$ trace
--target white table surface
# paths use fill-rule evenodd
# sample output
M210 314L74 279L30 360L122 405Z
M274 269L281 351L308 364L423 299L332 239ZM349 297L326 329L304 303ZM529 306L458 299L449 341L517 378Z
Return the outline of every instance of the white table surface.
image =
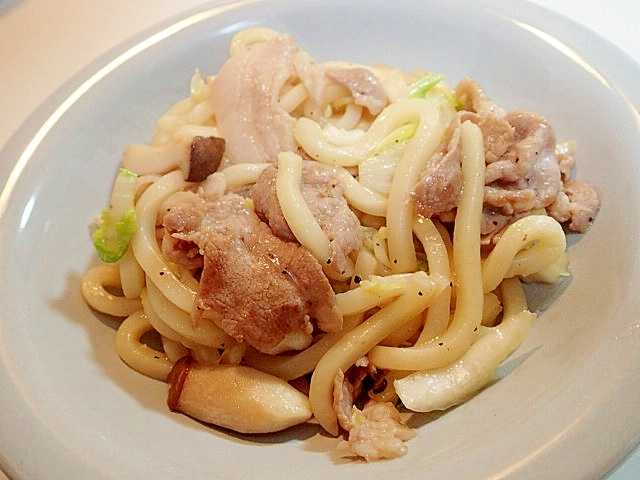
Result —
M87 65L132 36L170 17L211 1L205 0L0 0L0 150L12 135L46 98ZM640 18L640 2L636 0L608 0L604 2L577 0L535 0L534 2L568 17L586 26L617 46L640 63L640 36L637 29ZM610 480L628 480L640 478L640 450L636 452L611 475ZM6 478L0 471L0 479Z

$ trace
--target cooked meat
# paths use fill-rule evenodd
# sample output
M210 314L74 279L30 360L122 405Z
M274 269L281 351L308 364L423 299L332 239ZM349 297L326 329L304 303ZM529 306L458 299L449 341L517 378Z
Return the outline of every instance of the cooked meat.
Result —
M218 127L227 144L227 155L232 163L263 162L274 162L279 151L294 150L293 128L295 121L278 103L280 92L287 81L294 74L292 57L298 48L294 39L287 35L281 35L270 41L253 44L229 59L222 67L212 83L211 98Z
M465 78L460 81L456 87L455 92L456 99L461 105L461 111L471 112L475 112L482 118L500 118L507 114L505 110L490 99L479 85L475 81L470 78Z
M170 261L183 266L189 269L194 269L203 268L204 260L199 247L195 243L172 236L167 229L165 229L161 244L162 255ZM196 210L204 205L205 199L200 195L196 195L192 192L188 191L180 191L170 196L163 204L161 210L169 209L171 205L180 204L184 208L188 207Z
M416 431L401 422L400 413L392 403L369 400L361 411L354 407L353 415L356 419L348 433L348 440L339 443L339 450L346 456L356 456L364 458L368 462L383 459L390 459L402 456L408 451L404 443L416 435Z
M371 71L361 67L356 67L352 68L333 68L327 69L326 74L328 77L349 90L354 99L354 103L362 106L368 109L371 114L376 115L381 112L387 103L387 96L381 83Z
M342 276L349 267L349 256L360 248L364 238L358 218L350 209L346 200L343 195L343 189L337 177L330 167L324 165L314 161L303 160L301 191L306 202L317 221L330 240L331 260L328 270L338 276ZM277 172L276 166L264 169L253 189L253 199L256 211L260 217L266 221L276 235L283 239L292 241L296 239L291 231L283 215L276 193L275 181Z
M578 181L568 181L565 184L563 193L558 196L554 204L549 207L549 213L562 222L566 220L570 222L568 226L572 231L583 232L589 227L599 207L600 202L598 193L593 186L587 183Z
M341 427L348 432L348 440L340 443L339 450L344 456L358 456L363 458L367 461L395 458L404 455L407 450L404 442L414 437L416 432L402 423L399 412L392 403L373 400L367 400L362 410L353 404L363 393L365 379L375 375L375 367L369 365L360 367L353 366L349 369L346 376L340 369L334 378L333 391L333 407Z
M422 174L412 194L417 210L424 216L428 218L454 210L457 206L462 184L460 130L459 125L459 119L454 119L449 141L444 143L431 159Z
M336 304L335 295L320 265L306 249L295 243L285 241L275 236L271 231L246 204L244 198L234 194L228 194L216 201L186 202L175 205L164 215L163 223L168 237L197 245L204 258L199 290L194 307L195 319L211 309L223 316L219 326L238 341L244 341L263 353L278 353L286 350L305 348L312 341L313 319L323 331L338 331L342 325L342 316Z
M195 269L202 268L204 264L204 259L198 246L192 242L179 239L169 235L164 235L162 243L162 252L165 257L176 264L182 265L189 269Z
M336 414L339 425L346 431L349 431L353 426L353 410L355 394L353 385L349 382L345 380L344 373L340 369L334 378L333 389L333 409Z
M367 364L367 366L361 366L353 365L347 370L346 375L340 369L334 378L333 389L333 408L339 423L342 428L347 431L351 430L353 426L353 408L355 403L361 396L365 390L364 384L366 379L372 379L377 376L375 367L371 364Z
M539 115L524 111L505 112L488 98L477 84L466 78L457 86L456 95L463 107L448 132L447 141L439 151L435 153L414 189L413 196L417 211L427 217L443 215L452 212L456 206L461 183L460 170L460 142L459 125L465 120L471 120L479 126L483 134L486 165L485 176L484 215L481 232L486 242L507 225L521 217L537 210L546 209L549 214L561 222L566 222L570 230L581 232L585 230L599 207L599 200L596 190L585 184L575 187L569 177L576 161L568 149L558 149L554 130L548 121Z
M268 223L275 235L285 240L292 241L296 241L295 235L291 231L283 214L276 193L276 180L277 168L274 166L268 166L261 174L252 189L252 195L255 211L261 219ZM303 176L304 174L304 163L303 165Z
M336 96L351 95L355 104L360 105L368 109L371 114L376 115L387 105L388 100L387 95L381 82L370 70L362 67L339 66L316 63L307 52L299 51L294 55L294 62L295 70L314 102L321 110L334 100Z

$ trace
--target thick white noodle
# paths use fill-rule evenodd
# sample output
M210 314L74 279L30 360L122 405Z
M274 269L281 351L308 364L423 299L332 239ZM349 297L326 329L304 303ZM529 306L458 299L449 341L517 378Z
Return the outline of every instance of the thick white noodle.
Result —
M180 341L190 347L197 345L205 346L215 348L219 348L232 345L235 341L214 323L208 319L202 318L194 325L189 314L180 309L167 299L153 282L149 281L146 293L142 298L145 312L152 309L157 319L163 323L166 327L180 336ZM160 333L174 340L178 340L177 338L173 338L171 334L161 331ZM182 342L184 338L188 342Z
M353 315L367 312L373 308L387 303L401 294L405 291L408 280L412 274L397 274L399 275L379 276L372 276L360 282L356 288L337 294L336 299L337 304L344 316Z
M308 98L308 93L303 83L298 83L291 88L280 96L278 103L280 108L289 113L293 112L297 108Z
M452 281L451 271L448 253L443 238L435 224L429 219L419 216L414 223L413 230L416 236L421 242L426 255L429 274L440 275ZM420 345L424 344L443 334L448 327L450 319L451 285L447 286L428 310L423 328L414 345Z
M139 310L128 317L121 323L117 331L116 338L116 350L121 359L128 365L135 370L148 376L159 380L166 381L167 377L173 366L173 364L164 353L156 350L143 343L141 339L145 333L152 331L152 327L143 311Z
M131 245L137 260L151 281L160 289L164 296L186 312L190 312L197 293L184 282L167 263L161 252L156 239L156 221L159 205L172 194L184 188L186 184L180 171L174 171L167 174L147 188L136 204L136 213L138 221L138 229L132 239Z
M357 141L347 145L336 145L331 143L318 123L306 117L299 118L294 129L294 135L297 142L312 158L325 164L334 166L355 167L368 156L374 154L383 139L397 128L412 122L425 124L426 129L428 124L434 124L438 122L440 115L440 106L433 101L422 99L400 99L387 107L378 115L369 128ZM440 136L444 130L445 124L438 128L440 135L436 131L437 143L441 140Z
M459 202L454 229L453 252L456 289L456 305L451 323L445 333L422 345L408 348L398 348L383 346L375 346L369 353L369 360L379 368L397 370L420 370L447 365L461 356L476 338L482 318L483 302L482 276L480 258L480 231L484 194L484 171L485 165L482 133L476 125L466 121L462 126L463 158L462 162L463 180L463 191Z
M553 264L566 251L566 237L561 225L552 217L545 215L531 215L522 218L513 223L503 232L494 248L483 263L483 277L484 291L488 293L495 289L503 278L508 278L516 276L527 276L543 270Z
M252 184L256 182L263 171L273 164L267 163L241 163L228 166L219 171L225 176L227 185L230 189Z
M271 40L280 35L280 32L269 28L256 26L256 27L245 28L234 34L231 40L229 51L230 55L233 56L250 46L254 44Z
M81 286L81 292L83 297L87 304L97 311L110 315L118 317L125 317L141 308L140 298L130 298L116 295L108 290L107 287L117 289L121 288L120 270L117 265L111 264L109 265L98 265L91 268L83 275Z
M388 230L388 247L393 273L400 273L414 271L417 266L415 250L413 244L413 236L412 227L415 214L411 194L419 179L420 175L428 163L437 147L441 142L447 125L442 121L440 110L437 103L425 101L420 109L410 113L418 117L419 121L415 134L410 140L397 165L388 198L386 217Z
M287 381L293 380L312 372L323 355L349 331L357 325L362 322L363 314L348 316L344 317L343 326L343 330L336 332L322 335L318 340L306 349L298 353L291 355L270 355L261 353L249 348L245 354L245 363L255 368L279 377Z
M387 198L383 195L372 190L364 186L348 172L345 168L335 166L334 170L344 189L344 195L350 205L362 212L368 214L382 217L386 214L387 208Z
M408 280L404 293L343 336L318 362L312 376L309 395L315 418L326 431L334 435L338 433L336 414L332 408L333 398L333 385L334 379L339 370L345 371L373 347L393 332L425 310L442 290L445 284L440 277L430 277L423 272L412 273Z
M118 262L120 273L120 278L122 286L122 290L125 297L132 298L138 298L145 285L145 279L144 272L136 260L131 247L128 247L122 259Z
M301 245L307 248L318 261L324 266L330 263L331 252L329 239L318 223L306 202L301 191L302 159L298 154L291 152L281 152L278 156L278 167L276 177L276 193L284 216L292 232Z

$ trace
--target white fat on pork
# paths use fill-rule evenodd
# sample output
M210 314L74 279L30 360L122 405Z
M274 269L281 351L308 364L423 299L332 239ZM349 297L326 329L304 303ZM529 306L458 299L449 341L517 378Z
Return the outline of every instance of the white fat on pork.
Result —
M372 115L376 115L381 112L388 102L387 94L382 83L371 70L361 66L345 64L329 63L316 63L307 52L299 51L294 57L294 66L297 74L303 83L311 98L321 110L338 97L349 95L353 98L354 104L367 108Z
M211 90L211 99L219 131L226 142L226 155L232 163L269 162L275 161L278 153L282 151L295 150L293 128L295 121L286 111L279 106L279 96L284 85L294 75L293 58L299 47L292 36L282 34L269 41L253 44L230 58L222 67L212 83Z
M262 222L241 196L234 194L227 194L216 200L204 200L193 192L192 199L184 198L165 213L163 219L164 228L163 251L171 261L183 262L185 249L192 255L196 247L202 255L203 268L193 313L195 322L209 311L217 312L211 317L228 334L239 342L245 342L259 351L270 354L306 348L311 342L315 323L319 329L328 332L339 331L342 327L342 316L336 303L335 295L320 265L308 250L296 243L284 241L274 235L268 225ZM182 249L173 252L177 244Z
M343 194L343 188L334 171L329 167L314 161L303 160L301 189L303 197L321 228L330 240L330 264L324 266L326 272L335 278L342 278L349 275L353 268L353 263L350 256L359 250L364 239L359 220L350 208ZM277 236L290 241L297 241L285 219L276 192L276 181L277 167L271 166L263 171L253 189L253 201L257 214L266 221Z

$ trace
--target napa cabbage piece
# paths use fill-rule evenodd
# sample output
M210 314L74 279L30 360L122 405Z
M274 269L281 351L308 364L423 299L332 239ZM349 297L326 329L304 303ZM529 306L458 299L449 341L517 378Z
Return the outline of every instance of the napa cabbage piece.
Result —
M200 70L196 69L190 81L189 89L190 93L190 98L194 103L198 103L203 100L206 95L206 83L201 74Z
M109 207L102 211L97 222L97 227L91 236L92 242L101 260L108 263L116 262L123 256L137 227L137 220L134 205L134 199L138 175L122 167L118 173L113 188Z
M507 356L521 345L537 315L528 311L523 311L503 321L500 325L490 328L483 327L481 336L463 355L459 360L450 365L434 369L415 372L403 378L394 381L395 390L404 405L412 411L423 412L446 409L463 403L489 384L495 377L499 366Z

